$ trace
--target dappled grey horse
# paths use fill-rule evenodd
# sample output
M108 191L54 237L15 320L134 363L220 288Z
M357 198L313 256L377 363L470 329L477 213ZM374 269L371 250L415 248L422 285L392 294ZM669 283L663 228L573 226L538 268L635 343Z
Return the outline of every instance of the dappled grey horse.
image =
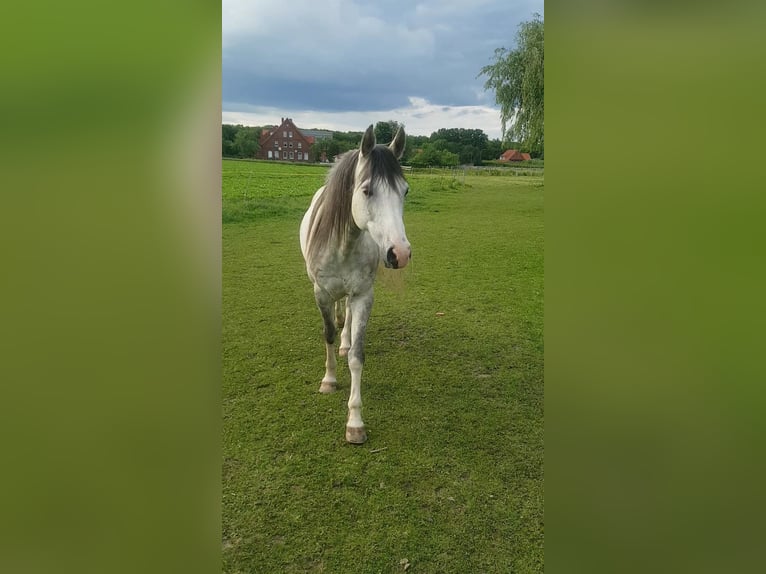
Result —
M403 203L409 188L399 163L405 147L405 132L400 127L390 145L377 145L371 124L363 136L359 149L344 153L328 174L325 185L316 192L300 226L300 242L309 278L313 281L315 300L323 318L326 349L326 369L319 391L323 393L335 392L337 386L335 348L337 329L342 328L339 355L348 357L351 382L345 438L349 443L362 444L367 438L361 414L361 377L364 360L364 344L366 327L373 303L373 284L380 261L388 268L401 269L407 265L411 256L411 248L406 236L403 221Z

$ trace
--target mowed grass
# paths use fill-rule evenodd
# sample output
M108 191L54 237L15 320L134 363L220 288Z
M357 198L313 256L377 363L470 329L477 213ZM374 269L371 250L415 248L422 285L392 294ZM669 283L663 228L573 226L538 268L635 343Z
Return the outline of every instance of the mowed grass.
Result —
M405 212L405 221L414 261L405 270L380 272L367 336L366 359L362 382L363 413L369 439L363 446L348 445L343 438L350 377L345 359L339 359L339 392L323 396L317 392L325 366L321 323L299 248L298 226L312 194L322 183L327 168L251 162L224 161L223 289L224 386L223 391L223 571L230 573L390 573L494 573L543 572L543 179L530 177L466 177L464 182L441 176L413 175Z

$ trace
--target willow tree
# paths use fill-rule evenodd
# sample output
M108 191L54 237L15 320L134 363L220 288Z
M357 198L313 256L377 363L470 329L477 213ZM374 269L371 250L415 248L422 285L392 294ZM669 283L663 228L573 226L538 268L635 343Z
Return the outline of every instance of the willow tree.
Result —
M517 47L511 51L501 47L495 50L495 62L482 68L480 74L487 76L484 88L494 90L496 102L500 105L503 141L518 141L533 154L541 156L544 152L544 22L537 13L534 19L520 24L517 34Z

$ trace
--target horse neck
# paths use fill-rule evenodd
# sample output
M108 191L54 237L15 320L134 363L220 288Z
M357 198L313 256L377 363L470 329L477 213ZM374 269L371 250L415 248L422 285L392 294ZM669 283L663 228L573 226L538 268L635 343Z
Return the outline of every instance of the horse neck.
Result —
M338 248L341 252L346 253L352 249L362 237L363 231L358 227L354 221L353 216L351 216L348 221L342 234L341 237L336 239Z

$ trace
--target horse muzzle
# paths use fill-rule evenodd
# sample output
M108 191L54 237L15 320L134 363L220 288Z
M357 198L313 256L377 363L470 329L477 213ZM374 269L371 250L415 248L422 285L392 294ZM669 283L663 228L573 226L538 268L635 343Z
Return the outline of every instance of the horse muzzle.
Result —
M399 269L403 268L408 264L411 257L411 248L409 244L404 245L399 245L388 249L386 256L385 266L390 268Z

